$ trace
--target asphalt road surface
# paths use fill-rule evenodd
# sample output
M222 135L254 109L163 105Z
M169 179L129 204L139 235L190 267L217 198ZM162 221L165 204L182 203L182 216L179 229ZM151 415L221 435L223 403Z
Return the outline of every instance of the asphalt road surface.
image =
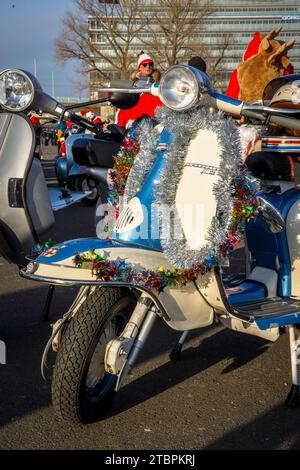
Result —
M44 346L51 332L50 323L65 312L75 295L74 287L56 288L49 323L39 321L48 288L43 284L27 281L19 277L17 268L0 258L0 340L5 341L7 354L6 365L0 365L0 449L103 449L107 450L158 449L184 450L193 449L300 449L300 436L299 431L300 411L285 408L284 401L290 385L290 372L287 335L283 335L274 345L261 339L233 332L218 325L193 332L185 343L181 362L176 363L169 361L169 352L179 335L158 320L133 372L101 422L85 426L71 425L61 421L55 416L51 405L50 384L43 381L40 375L40 360ZM79 203L57 214L54 238L58 241L71 238L94 235L93 210ZM234 269L242 268L242 252L237 252L234 259Z

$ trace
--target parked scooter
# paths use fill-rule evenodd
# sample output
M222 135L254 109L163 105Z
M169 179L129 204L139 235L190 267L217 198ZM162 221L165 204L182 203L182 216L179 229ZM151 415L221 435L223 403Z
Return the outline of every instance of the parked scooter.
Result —
M99 117L92 121L95 126L96 132L87 131L76 123L66 129L62 138L59 153L55 161L55 170L57 179L60 186L66 190L86 192L86 196L83 200L84 203L92 205L98 202L98 204L105 204L107 197L108 170L113 167L114 163L113 157L118 153L121 144L126 134L126 128L115 124L110 124L110 121L100 121ZM118 107L125 109L134 105L136 100L128 99L128 97L118 93L110 94L111 95L96 101L103 103L108 101ZM86 118L89 113L82 112L78 114ZM119 81L113 81L112 85L118 86ZM69 105L68 110L72 108ZM80 107L80 104L75 107Z
M148 132L149 141L157 142L148 152L149 161L137 158L131 173L130 186L126 189L128 200L116 223L111 240L85 239L67 241L45 251L21 270L21 275L29 279L53 284L81 286L76 301L55 327L47 346L53 343L58 353L54 369L52 387L53 402L57 412L67 420L87 422L99 419L131 370L157 316L182 335L170 358L177 359L188 331L210 325L217 319L228 328L275 341L282 330L288 329L290 336L290 350L293 385L285 403L292 408L300 403L297 367L299 352L298 330L300 309L299 256L299 213L300 195L296 153L290 157L295 163L295 181L281 181L272 160L267 164L270 171L264 190L258 198L257 218L247 224L247 246L250 270L245 279L224 285L219 267L214 265L214 252L209 242L213 239L216 246L225 242L222 233L226 232L231 202L229 194L232 169L240 166L240 153L237 127L227 118L214 112L213 108L229 113L293 129L300 129L299 105L291 104L298 89L299 75L284 76L269 87L271 98L268 104L248 104L217 93L212 89L207 75L191 67L178 65L165 71L159 86L153 85L146 90L123 88L130 94L145 92L159 94L165 105L159 126ZM25 173L25 167L21 176L6 172L5 178L15 183L2 189L1 202L9 194L5 209L0 209L1 232L11 254L25 249L14 242L21 229L14 223L16 211L22 211L24 222L28 199L21 197ZM14 71L16 82L22 75L23 87L19 87L17 101L23 106L46 106L33 77ZM5 91L5 106L16 112L14 88L7 88L11 71L0 74L1 89ZM14 122L21 129L28 126L21 114L1 113L1 134L10 134L5 122ZM172 204L179 213L170 233L171 219L161 227L158 223L160 209ZM185 205L198 209L197 225L180 211ZM62 107L52 99L46 109L64 116ZM261 159L257 165L253 156L252 168L262 179ZM32 223L27 232L36 224L32 211L26 211ZM25 166L29 167L30 150L27 145ZM1 156L11 153L9 146L1 150ZM181 238L172 236L179 225Z
M84 203L91 205L95 204L99 197L102 204L106 203L108 170L113 167L114 161L112 156L117 155L120 148L121 143L124 138L126 130L119 126L108 124L106 130L99 129L97 134L88 133L84 133L84 129L76 124L66 130L64 134L65 144L60 155L55 159L55 169L56 175L59 185L67 190L84 192L88 195L83 200ZM89 157L93 151L93 158Z
M58 183L60 187L64 188L65 191L73 190L86 192L87 196L83 200L83 202L89 205L95 204L98 198L97 182L87 177L86 169L86 165L80 165L74 161L72 149L72 144L74 140L78 140L80 137L84 139L91 138L94 136L86 137L84 133L84 129L76 124L74 124L65 131L63 136L60 140L60 148L59 153L55 160L55 172Z

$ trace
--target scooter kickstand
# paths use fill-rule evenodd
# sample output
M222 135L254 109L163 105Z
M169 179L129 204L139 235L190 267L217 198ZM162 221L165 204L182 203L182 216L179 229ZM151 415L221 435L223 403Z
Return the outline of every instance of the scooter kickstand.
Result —
M43 310L42 311L41 316L40 318L42 322L45 321L45 322L48 321L50 312L50 307L54 291L55 286L54 285L50 285L48 289L48 291L46 299Z
M290 351L291 363L292 381L292 385L289 393L287 397L285 402L286 406L290 408L294 408L298 407L300 403L299 396L299 383L297 365L299 363L300 347L300 340L296 339L295 330L295 325L288 325L289 333Z
M183 344L188 334L188 331L184 331L180 337L179 341L176 344L170 353L169 356L172 361L179 361L181 358L181 352Z

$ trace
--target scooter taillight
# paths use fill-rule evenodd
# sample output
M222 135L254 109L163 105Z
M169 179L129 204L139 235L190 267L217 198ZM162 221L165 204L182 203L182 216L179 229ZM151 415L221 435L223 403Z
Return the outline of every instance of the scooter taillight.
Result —
M61 138L60 141L60 148L59 152L58 157L65 157L66 155L66 143L64 138Z

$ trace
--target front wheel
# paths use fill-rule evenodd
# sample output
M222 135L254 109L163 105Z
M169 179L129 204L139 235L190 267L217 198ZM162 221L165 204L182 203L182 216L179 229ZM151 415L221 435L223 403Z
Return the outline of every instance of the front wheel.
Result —
M54 369L52 385L52 397L55 410L63 419L75 422L87 423L99 420L106 410L115 393L116 376L106 372L104 366L104 358L106 346L110 340L120 336L136 304L136 298L118 288L96 288L87 298L69 324L62 338Z
M84 177L83 178L79 176L75 178L74 186L77 191L83 192L87 194L85 198L81 201L85 204L88 205L92 205L96 204L99 195L98 192L97 182L90 178Z

